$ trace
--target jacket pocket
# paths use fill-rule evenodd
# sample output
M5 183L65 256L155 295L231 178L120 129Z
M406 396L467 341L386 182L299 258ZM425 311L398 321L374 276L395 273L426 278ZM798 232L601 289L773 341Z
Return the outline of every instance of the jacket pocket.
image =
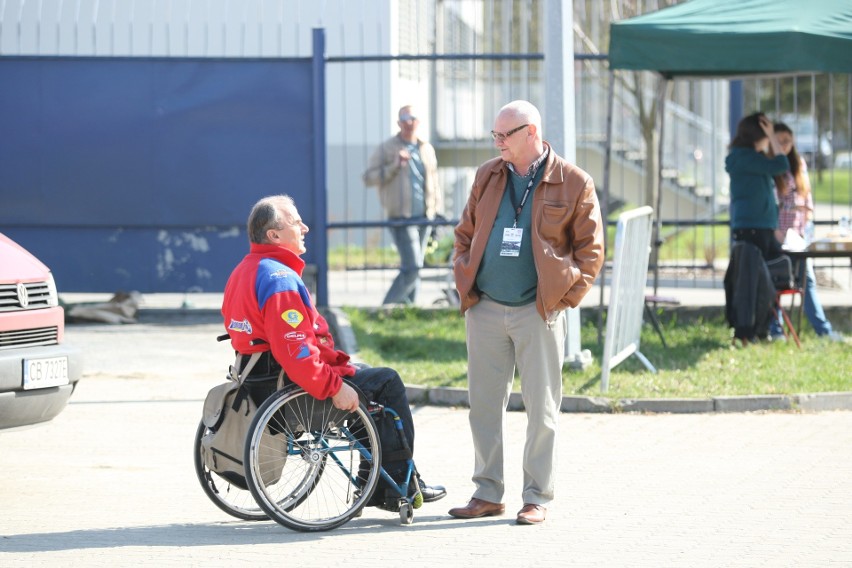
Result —
M573 204L551 203L543 203L540 231L541 237L551 243L555 247L560 248L566 244L567 238L567 228L574 209Z

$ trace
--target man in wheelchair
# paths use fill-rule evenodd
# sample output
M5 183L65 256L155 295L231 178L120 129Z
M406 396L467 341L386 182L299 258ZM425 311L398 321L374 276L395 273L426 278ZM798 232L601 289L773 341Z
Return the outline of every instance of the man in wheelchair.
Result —
M222 313L233 348L243 355L267 351L250 374L268 374L282 367L288 378L319 400L330 398L335 408L354 412L359 407L359 396L355 389L342 380L346 376L368 399L393 409L399 414L410 451L414 449L414 426L405 388L397 372L389 368L365 368L351 364L349 355L336 349L326 320L319 314L301 277L305 264L301 257L306 251L304 238L309 229L302 220L291 197L284 195L264 197L255 204L249 216L247 227L251 250L231 273L225 288ZM394 479L401 480L407 468L406 456L384 453L383 467ZM447 495L444 487L426 485L418 475L417 480L424 502L434 502ZM398 446L397 433L391 430L388 440L378 424L382 448ZM369 505L387 508L381 484Z

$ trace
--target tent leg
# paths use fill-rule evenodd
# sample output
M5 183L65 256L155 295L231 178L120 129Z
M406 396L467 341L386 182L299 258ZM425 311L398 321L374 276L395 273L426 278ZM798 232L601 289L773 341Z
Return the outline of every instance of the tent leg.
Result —
M653 232L653 246L654 270L653 291L654 295L658 295L659 277L659 267L660 263L659 254L660 248L662 244L661 235L661 209L663 186L664 133L665 115L665 106L669 84L669 80L663 76L658 93L659 132L657 153L658 151L658 173L657 180L654 229Z

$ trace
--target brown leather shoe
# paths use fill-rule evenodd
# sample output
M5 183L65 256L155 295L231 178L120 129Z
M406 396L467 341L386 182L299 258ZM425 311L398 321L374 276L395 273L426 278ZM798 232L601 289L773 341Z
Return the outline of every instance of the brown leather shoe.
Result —
M489 516L502 515L505 511L505 505L501 503L494 503L476 498L472 498L465 507L457 507L449 510L449 515L458 518L469 519Z
M526 503L518 513L516 523L525 525L540 524L545 521L546 513L546 508L542 505Z

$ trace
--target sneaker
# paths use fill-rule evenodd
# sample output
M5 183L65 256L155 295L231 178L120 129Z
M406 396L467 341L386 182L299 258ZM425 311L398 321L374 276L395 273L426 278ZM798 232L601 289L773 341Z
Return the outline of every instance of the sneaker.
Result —
M827 334L822 335L820 337L830 341L837 342L845 342L845 337L841 334L835 331L832 331Z
M778 334L776 335L771 335L769 338L770 341L774 343L777 342L782 342L782 343L787 341L787 337L782 334Z

